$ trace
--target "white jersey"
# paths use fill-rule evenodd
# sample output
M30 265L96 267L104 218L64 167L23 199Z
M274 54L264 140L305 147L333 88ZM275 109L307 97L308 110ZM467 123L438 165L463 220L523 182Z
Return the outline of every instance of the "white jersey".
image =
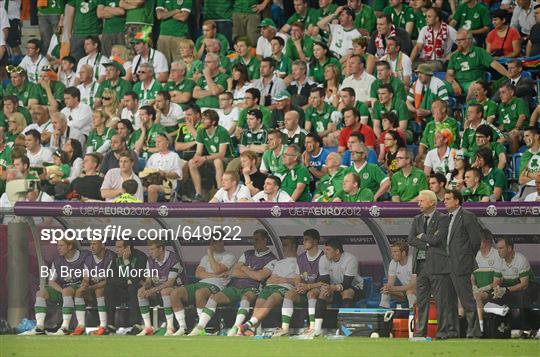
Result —
M283 278L293 278L300 275L299 267L298 266L296 257L288 257L283 259L276 262L272 270L272 275L276 275ZM285 283L281 284L270 284L268 285L279 286L289 289L289 290L293 288L292 284Z
M362 289L363 285L363 281L358 272L358 261L355 256L348 252L344 252L338 262L328 260L326 257L321 257L321 260L325 262L321 266L320 276L329 275L331 284L342 284L344 280L345 276L354 276L352 286L358 289Z
M170 105L169 112L166 114L161 113L160 118L160 124L165 127L177 126L179 121L184 118L184 113L181 106L175 103L171 102L170 101Z
M273 200L269 200L269 198L268 194L263 191L260 191L251 198L251 201L256 202L293 202L293 201L289 194L286 192L280 189L276 195Z
M407 258L407 262L405 265L401 265L398 261L392 260L389 265L388 276L395 276L403 286L407 285L410 283L412 276L412 262L413 260L411 254Z
M80 59L77 65L76 74L78 78L83 65L90 65L93 70L93 79L98 80L100 76L104 76L106 72L106 68L105 68L104 64L110 62L110 61L107 57L100 53L97 53L92 56L88 55Z
M360 32L355 28L349 30L345 30L342 25L336 24L330 24L331 40L329 50L337 54L342 57L348 53L352 48L352 41L357 38L361 37Z
M495 276L502 279L502 286L512 286L518 284L521 278L525 277L529 277L531 274L531 270L530 265L526 257L522 254L516 251L514 258L510 263L507 263L502 257L499 261L499 265L495 271Z
M226 266L230 270L236 262L236 257L230 252L225 251L221 253L214 252L214 258L217 262ZM200 280L200 282L215 285L221 290L229 283L230 279L229 277L215 277L213 278L208 278ZM213 273L213 270L209 262L208 255L205 255L202 259L199 265L204 268L206 272Z
M219 203L233 203L238 202L242 199L250 199L251 195L249 190L246 186L242 184L238 184L236 190L232 196L230 197L228 193L225 189L221 188L217 191L213 198Z
M165 72L169 71L168 63L166 58L163 53L152 48L149 49L149 54L148 58L144 58L140 55L135 56L132 61L132 66L135 66L133 70L134 72L137 71L140 66L145 63L150 63L154 68L155 75Z
M481 287L489 285L493 282L493 278L495 271L501 264L499 254L495 248L491 247L489 252L487 256L483 256L480 250L477 253L475 259L478 267L473 273L475 278L476 286Z
M41 71L44 67L49 65L47 58L41 55L38 58L36 62L33 62L31 58L27 54L20 63L19 66L25 70L27 74L28 80L33 83L37 84L40 78Z
M223 126L227 131L237 122L239 116L240 110L238 107L234 107L229 114L225 114L222 110L219 113L219 125Z
M138 110L134 113L126 107L124 107L121 112L121 119L125 119L129 120L132 124L135 130L139 129L141 125L140 114L139 110Z
M39 151L38 152L34 154L27 150L26 156L27 156L30 162L30 167L39 167L43 166L43 163L51 163L52 161L52 152L48 148L41 146Z

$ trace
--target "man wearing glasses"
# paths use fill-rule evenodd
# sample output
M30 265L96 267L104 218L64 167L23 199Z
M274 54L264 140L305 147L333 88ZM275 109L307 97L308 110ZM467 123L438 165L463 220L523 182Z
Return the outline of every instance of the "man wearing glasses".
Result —
M120 58L114 56L111 61L104 64L106 70L105 79L99 86L96 93L95 98L95 107L100 107L102 103L102 99L107 100L111 100L109 99L103 98L103 93L105 89L111 89L115 90L118 98L123 98L127 92L131 91L132 87L131 83L123 79L126 73Z
M138 94L139 102L139 108L146 105L153 105L155 100L156 95L158 91L162 90L161 85L154 78L154 68L151 64L147 63L142 63L136 73L139 79L133 87L133 91Z
M368 153L368 149L364 143L359 143L351 146L351 159L352 163L345 173L356 173L360 178L360 187L370 189L373 194L373 201L376 201L386 193L390 187L390 180L376 164L371 164L366 161Z
M393 202L416 202L421 191L428 189L427 179L425 173L412 165L413 155L407 148L400 148L396 156L398 171L391 177L391 193Z
M202 107L219 108L219 102L218 97L227 87L227 75L223 73L219 70L219 56L213 53L208 53L205 58L205 63L203 71L203 75L199 78L193 91L193 96L196 100L196 104Z

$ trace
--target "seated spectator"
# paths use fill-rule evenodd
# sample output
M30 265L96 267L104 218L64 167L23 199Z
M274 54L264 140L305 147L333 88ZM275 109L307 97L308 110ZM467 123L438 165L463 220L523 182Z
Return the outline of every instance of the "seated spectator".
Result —
M310 64L309 78L321 85L324 81L324 73L325 67L331 64L337 66L341 70L341 65L339 61L329 52L327 45L321 42L315 42L313 48L313 57Z
M268 131L263 127L263 113L258 109L254 109L249 111L248 110L247 119L248 129L243 132L238 147L240 153L247 151L251 151L260 156L267 150Z
M198 129L196 138L197 146L195 155L189 161L189 169L195 190L194 201L203 201L202 190L202 182L200 172L201 168L206 167L214 169L215 173L215 180L219 189L221 185L221 178L227 164L235 155L231 140L227 130L218 124L219 120L219 115L213 110L207 110L203 113L202 120L202 127Z
M419 34L416 44L411 53L411 61L414 63L426 63L431 65L434 71L444 71L447 60L452 51L452 47L456 40L456 30L443 21L442 13L440 9L433 7L427 10L426 15L426 26L419 28Z
M377 96L378 100L373 104L373 129L375 136L380 137L381 135L381 121L382 115L393 111L397 116L399 121L399 125L398 129L402 132L406 133L409 126L410 114L407 108L405 101L394 92L394 90L390 84L382 84L377 91ZM412 142L411 138L406 142Z
M368 106L363 102L356 99L356 95L354 89L350 87L341 87L339 93L339 104L335 100L334 102L337 106L338 111L334 112L331 117L332 122L336 123L338 129L342 129L344 122L344 114L346 109L352 108L356 108L358 112L360 119L361 124L369 125L371 117ZM339 132L335 132L331 134L339 134ZM332 135L330 141L334 135Z
M469 31L474 38L477 44L481 45L484 43L485 37L489 31L490 23L490 12L487 6L477 0L469 0L458 5L449 25L456 29L461 29L464 31ZM456 40L458 46L460 45L458 40Z
M491 54L495 58L503 57L507 58L518 57L521 50L521 38L518 30L514 28L510 27L511 14L507 11L503 9L496 10L498 11L493 12L491 16L494 29L489 32L486 39L486 51Z
M154 109L156 109L157 121L161 126L163 126L167 134L170 138L174 137L178 129L178 123L183 119L185 115L182 107L178 104L172 102L171 97L169 92L165 90L161 90L156 93Z
M353 132L349 137L347 141L347 151L343 152L342 157L341 166L345 167L349 167L352 165L351 156L352 154L351 149L354 145L359 144L365 144L365 140L363 134L359 132ZM374 149L368 148L367 162L371 164L379 164L376 153Z
M347 143L348 139L353 132L357 132L364 135L364 142L367 147L371 149L375 148L376 144L376 139L375 135L373 131L369 125L362 124L359 119L359 111L355 108L348 108L344 110L344 119L345 127L339 131L338 148L338 152L343 153L347 147Z
M275 129L268 132L268 147L263 154L261 161L260 170L263 174L275 174L284 169L283 162L283 154L286 148L286 145L283 145L283 136L280 130Z
M281 180L278 176L270 175L265 179L264 188L256 194L252 196L249 202L258 202L256 203L265 202L293 202L289 194L283 190L281 190Z
M109 170L105 175L101 189L101 195L107 202L112 202L123 194L122 187L123 182L127 180L134 180L138 183L138 188L135 196L138 200L143 201L143 187L140 179L133 171L134 162L131 154L129 151L125 151L119 154L119 167Z
M440 202L444 202L444 196L446 192L447 192L445 188L447 184L447 180L445 176L441 173L431 173L428 179L428 184L429 190L435 193L437 197L437 201Z
M260 172L259 168L257 167L257 163L258 157L254 151L246 150L240 154L241 170L240 182L246 186L249 190L252 196L259 192L263 190L266 177L266 175Z
M186 74L186 78L191 79L196 83L202 76L202 70L204 66L203 62L196 57L195 50L195 46L192 40L188 39L180 39L180 46L181 60L186 64L187 70Z
M410 55L412 48L412 43L409 34L404 30L398 27L396 28L392 23L392 19L391 15L383 14L377 16L376 25L376 31L372 33L368 47L368 52L374 55L379 59L386 54L386 41L389 37L396 36L400 41L402 50L405 54ZM377 12L379 10L373 9Z
M251 88L252 85L250 81L246 66L240 63L233 65L232 71L232 75L227 81L227 91L233 94L233 103L235 107L245 108L245 97L247 89Z
M337 130L337 126L332 120L332 114L336 109L332 106L324 101L324 89L319 87L311 88L309 99L309 103L306 109L305 115L306 115L305 127L304 127L307 132L316 133L324 142L328 135L328 134L333 133ZM329 145L330 140L326 140L326 145Z
M86 153L96 152L102 155L106 155L110 151L111 145L111 137L117 133L113 128L107 126L109 119L104 112L100 110L97 110L92 113L92 124L93 128L88 137Z
M305 124L305 114L302 108L292 103L291 99L291 95L288 91L284 90L276 94L273 98L275 102L275 107L272 111L270 122L270 128L284 129L285 125L285 114L291 111L295 111L298 116L298 123L301 129Z
M196 85L193 90L193 98L196 99L196 104L202 107L219 108L218 95L226 89L227 85L227 75L219 70L219 58L216 54L210 53L205 58L203 74L196 82Z
M269 110L273 110L276 106L276 102L275 97L286 89L286 84L282 79L275 74L276 64L275 60L271 58L262 58L260 65L260 77L252 82L252 87L259 90L260 99L257 105L266 106Z
M244 108L240 112L237 123L236 137L240 140L243 130L247 130L247 113L251 110L257 109L261 111L263 115L263 125L266 130L271 130L272 126L271 119L271 112L266 105L260 103L261 99L261 94L258 88L248 88L244 96ZM263 68L265 66L264 61L261 64Z
M451 134L451 139L448 143L449 147L455 148L459 147L459 135L458 124L456 120L447 116L447 102L437 98L432 105L432 112L433 120L428 123L425 127L421 138L417 158L417 162L422 162L425 158L426 152L435 148L435 134L437 130L444 129L449 129Z
M399 136L401 141L400 146L405 145L405 133L399 129L399 120L395 112L390 111L382 114L381 117L382 132L378 140L379 147L378 148L379 155L377 160L382 163L384 162L386 152L388 151L385 144L386 134L390 131L395 131Z
M285 151L283 154L283 165L284 169L276 174L281 180L283 190L289 194L294 202L309 202L311 197L309 190L309 185L311 178L310 174L307 168L300 163L301 155L301 151L299 147L293 144L286 147Z
M419 192L428 188L426 175L423 171L413 166L413 154L406 148L400 148L396 157L399 171L392 175L391 180L391 194L393 202L414 202L418 199Z
M47 66L42 69L39 75L38 81L39 89L39 102L46 104L50 112L55 112L62 108L64 104L64 92L66 88L64 84L58 80L58 76L52 67Z
M321 138L316 134L308 133L305 138L305 150L302 154L302 160L303 164L307 167L313 177L314 181L316 181L326 174L327 169L325 165L327 158L330 152L327 148L323 147L323 143Z
M374 202L373 195L371 190L367 188L361 187L361 179L356 173L350 172L344 176L342 188L338 190L333 199L332 202Z
M535 7L538 3L534 1L528 0L524 0L522 1L516 2L516 6L514 8L512 12L512 16L510 26L519 30L522 35L528 36L530 35L532 28L535 23L535 17L536 11Z
M307 67L306 63L299 60L292 62L292 68L291 77L292 81L288 87L287 86L287 91L292 94L292 103L304 109L306 109L310 95L311 90L316 87L316 83L307 77Z
M22 114L25 119L27 126L32 120L31 114L28 109L19 103L19 98L15 95L7 95L4 91L3 104L2 111L0 111L0 127L6 130L8 126L7 118L13 114L18 113ZM31 109L37 106L39 104L35 104L30 107ZM46 106L41 106L47 108Z
M496 122L496 117L498 110L498 105L495 101L491 99L491 88L488 82L484 80L480 80L475 83L471 85L471 89L473 98L467 102L468 106L474 104L478 104L482 106L483 110L483 119L489 123L492 124Z
M64 199L69 191L69 186L76 178L80 176L83 168L83 149L81 143L76 139L68 138L62 147L62 151L66 153L66 159L65 163L70 167L69 175L61 178L57 177L51 180L51 185L44 186L43 189L47 191L50 195L54 195L56 199Z
M133 63L132 63L128 48L122 44L117 44L112 46L111 51L110 57L115 58L115 57L120 59L119 63L123 63L122 65L126 73L122 78L123 79L129 82L133 82Z
M32 106L31 114L32 120L32 124L28 125L23 131L24 134L31 130L36 130L41 136L41 141L43 145L48 145L50 141L51 135L53 130L47 107L39 105ZM6 98L4 98L4 108L6 105Z
M396 130L390 130L380 136L384 139L384 149L381 148L381 153L384 155L382 161L380 158L379 161L388 173L389 178L390 177L399 170L398 166L397 157L398 152L401 147L405 147L405 145L402 138Z
M413 274L413 257L409 253L409 246L405 241L399 240L391 245L391 251L392 259L389 265L387 281L381 288L381 299L379 306L386 308L391 308L390 304L391 300L399 302L407 301L409 307L415 305L416 299L416 274Z
M145 170L152 170L158 173L162 178L162 184L151 184L147 187L148 193L148 202L153 203L158 201L158 197L160 193L164 194L165 198L169 198L171 192L175 190L179 180L182 180L182 167L184 163L175 151L169 151L170 142L168 136L164 133L162 133L157 135L155 140L157 152L151 155L146 163Z
M135 140L134 147L134 151L138 153L138 155L144 159L147 159L150 155L159 151L156 146L156 137L161 134L166 132L165 128L157 122L157 114L155 108L146 104L139 109L139 113L141 121L141 127L132 134L133 139L129 140Z
M77 198L82 201L91 200L103 200L101 193L101 189L104 178L99 174L98 169L102 158L100 154L90 153L83 158L83 166L82 175L73 180L69 189L68 199L72 199Z
M52 159L52 152L41 144L41 135L36 129L32 129L26 132L25 137L26 155L30 162L30 167L42 167L44 163L50 163Z
M122 183L122 191L123 193L117 198L112 202L117 203L142 203L142 201L135 197L135 193L136 194L138 189L138 185L137 181L133 180L129 179L131 180L127 180Z
M507 76L507 70L498 62L494 60L488 52L481 48L473 45L473 34L463 29L457 32L456 38L456 42L458 46L457 50L451 56L448 65L446 79L452 86L453 90L456 95L467 95L472 84L478 80L484 78L484 73L490 68L492 68L503 76ZM471 2L476 4L476 0L472 0ZM468 4L463 4L460 6L468 6ZM480 7L485 8L481 3Z
M338 88L340 87L341 79L341 72L338 66L331 64L326 67L324 73L324 80L323 87L325 91L325 101L334 105L339 102Z
M349 77L345 77L341 85L341 88L345 88L349 87L354 89L356 98L361 102L365 102L371 99L370 95L371 85L376 79L366 67L366 59L361 55L353 54L355 55L350 56L346 65L348 68Z
M149 43L150 39L148 35L137 36L131 41L136 54L132 61L134 64L133 71L134 79L140 82L139 73L140 66L146 63L150 64L152 67L152 73L156 73L156 78L158 82L163 83L167 81L169 74L169 69L167 59L163 53L150 47Z
M7 129L5 132L6 138L6 142L11 145L24 145L24 136L22 133L25 128L27 124L26 120L22 114L18 112L13 112L8 118L7 123L8 121ZM22 136L22 140L20 139Z
M360 177L361 181L360 187L370 189L374 195L373 200L374 201L381 199L383 195L387 192L390 187L390 180L376 164L371 164L366 162L367 152L368 152L367 147L362 143L351 145L351 157L352 165L347 169L347 173L351 172L355 173Z
M99 84L99 86L95 95L94 103L94 107L100 107L102 103L102 99L103 93L105 89L114 89L116 92L118 98L123 98L126 93L132 90L132 86L131 83L121 78L127 75L124 68L119 58L112 58L111 61L104 64L106 71L105 80Z
M36 104L46 104L39 102L39 86L36 84L28 81L26 71L19 66L16 67L7 65L6 70L9 74L11 82L4 89L3 96L14 95L19 98L19 104L24 107L31 107Z
M395 27L405 30L409 34L407 35L412 36L415 23L414 22L415 18L413 9L407 5L403 4L402 0L391 0L388 5L383 10L383 14L388 15L392 18L392 22Z
M133 85L133 90L137 95L139 103L139 109L143 106L148 105L153 106L155 102L156 95L162 88L161 84L157 81L155 79L154 67L149 63L144 63L139 65L136 73L138 77L138 81Z
M536 186L536 191L529 194L525 197L524 201L529 202L540 202L540 174L536 174L535 184Z
M338 153L332 152L327 155L325 162L326 173L320 179L316 181L316 186L313 199L314 202L330 202L338 191L342 189L346 169L340 165L341 163L341 157Z
M282 37L276 36L271 41L271 49L272 53L269 57L274 58L276 65L276 74L282 79L284 79L291 74L292 68L292 62L289 57L284 54L285 41Z
M520 164L519 184L521 185L534 186L534 180L538 177L538 173L540 173L540 129L537 127L528 127L524 133L524 141L528 149L522 154Z
M282 130L283 135L285 144L289 145L293 144L298 145L302 152L305 148L305 143L307 132L299 125L300 117L299 112L294 110L290 110L285 112L284 119L284 126Z
M457 153L457 150L450 147L453 140L453 135L449 128L442 128L435 131L434 140L434 148L427 153L424 163L424 171L427 177L432 173L440 173L445 176L454 170L454 158Z
M98 171L104 175L111 169L119 167L119 154L127 150L131 152L133 160L136 163L138 162L138 155L132 150L128 148L126 142L120 133L113 135L110 140L110 150L102 157L101 164ZM141 170L135 164L134 171L136 174ZM125 123L120 122L119 126L123 128L125 127Z
M215 39L219 41L221 45L220 54L222 55L226 55L228 51L229 45L227 38L222 34L218 32L216 22L212 20L205 20L202 25L202 35L198 37L195 43L196 57L199 59L203 59L206 51L206 43L208 39Z
M330 38L328 42L330 51L340 57L344 56L351 53L352 45L353 40L361 36L360 32L355 28L355 13L350 7L341 6L336 9L334 13L326 16L318 21L317 26L323 31L328 31L330 35ZM338 23L332 23L332 21L338 17Z
M507 62L508 72L508 76L502 79L502 83L500 79L498 83L502 84L510 84L514 87L516 97L523 99L528 105L530 110L533 110L532 104L535 103L534 99L536 95L536 82L531 78L523 76L523 69L521 60L514 59ZM495 92L494 101L500 101L499 91ZM530 124L533 125L532 118Z
M465 181L464 183L465 174L470 168L469 160L466 158L461 150L458 150L455 157L454 162L455 160L454 166L455 164L454 170L450 173L447 185L447 190L452 190L456 189L461 192L465 187Z
M133 135L134 131L133 125L128 119L123 119L118 122L116 126L118 135L119 135L121 140L125 142L128 149L134 151L135 143L139 136Z
M314 47L314 42L313 38L305 33L306 28L302 22L296 22L291 25L291 36L286 40L285 47L285 53L288 58L292 61L301 60L307 63L312 59ZM319 19L315 19L316 22Z
M74 56L64 56L61 60L61 62L58 74L59 74L59 79L64 85L66 87L76 86L76 76L74 71L76 62Z
M392 75L400 80L406 88L409 88L411 80L412 74L412 65L410 57L405 54L401 51L401 45L397 37L390 37L387 39L386 50L386 54L379 60L389 62L391 68L393 68Z
M376 64L377 74L377 78L372 84L370 90L370 96L373 100L378 98L378 89L385 84L391 85L394 95L398 98L405 100L407 94L405 90L404 84L396 77L392 75L392 71L389 62L380 60Z
M519 150L521 138L521 131L523 126L527 126L526 120L530 117L528 106L521 98L516 97L514 88L511 84L505 83L499 90L501 102L499 106L497 115L498 119L498 128L509 141L511 154L515 153Z
M423 127L428 122L432 120L431 109L433 102L438 98L448 102L449 98L447 88L444 82L438 78L433 76L433 68L431 64L423 63L417 67L416 71L418 78L410 87L406 101L408 110L414 114L415 114L415 121Z
M101 109L107 117L111 118L111 119L108 125L112 127L116 125L116 123L120 120L120 116L122 104L120 102L122 98L118 98L115 89L104 89L102 98L103 106L102 104Z
M86 64L81 67L79 74L79 85L76 86L80 93L80 99L82 103L87 105L92 108L94 107L95 96L99 87L99 82L95 81L93 69L91 65Z
M232 104L234 104L233 93L225 91L219 95L219 109L221 109L219 113L219 125L223 126L227 131L232 138L236 131L238 117L240 110Z
M274 21L270 18L264 18L258 26L260 30L261 35L259 37L257 41L256 48L256 54L261 57L270 57L272 54L271 44L271 40L276 36L277 32L277 26Z
M316 26L318 18L318 11L308 6L308 0L293 0L294 12L287 20L286 24L282 26L280 32L287 33L292 30L292 26L296 23L301 23L306 29L310 26Z
M463 197L465 202L490 202L490 198L492 194L492 189L485 183L481 181L482 174L479 169L475 168L470 168L465 174L464 178L464 182L466 187L463 193Z
M216 193L209 203L230 203L239 202L242 200L249 200L251 196L249 189L245 185L241 183L239 177L237 173L232 171L227 171L223 173L221 181L221 187Z
M185 110L192 99L193 91L195 84L193 80L186 77L187 67L185 63L181 61L176 61L171 63L171 69L169 79L170 80L163 85L163 89L169 92L172 102L178 104Z
M491 201L499 201L504 200L503 194L504 194L507 188L506 175L503 171L494 166L492 153L490 149L486 148L481 148L476 153L476 160L474 167L480 169L482 176L482 182L486 183L489 186L493 193L493 197L490 197Z
M80 48L70 48L71 54L78 60L76 73L80 80L80 73L83 65L91 65L94 78L100 84L105 78L106 69L103 65L109 61L107 57L102 54L100 50L101 46L100 36L91 36L84 37L84 42L83 49L86 56L82 57L82 58L74 54L75 51L80 51Z
M483 119L483 113L484 113L482 105L478 104L469 104L467 108L467 119L468 125L464 131L462 135L461 149L465 153L466 157L477 150L476 135L476 129L484 125L492 129L492 134L499 143L504 142L504 138L501 133L494 125Z
M250 81L258 79L260 74L260 60L256 56L252 56L251 51L251 44L250 40L246 37L238 37L235 41L234 48L236 52L236 57L234 61L233 60L233 65L239 63L245 65L248 71Z
M53 130L49 146L51 150L61 149L64 145L69 139L76 139L80 143L85 143L86 141L85 137L78 129L68 126L66 116L60 112L52 114L51 122Z

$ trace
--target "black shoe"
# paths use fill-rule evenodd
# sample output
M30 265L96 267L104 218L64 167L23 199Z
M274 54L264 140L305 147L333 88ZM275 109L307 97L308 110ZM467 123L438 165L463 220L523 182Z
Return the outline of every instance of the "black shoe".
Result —
M131 331L128 332L127 335L136 335L142 332L142 327L139 325L134 325L131 330Z
M205 201L203 196L200 194L195 194L193 197L192 202L203 202Z

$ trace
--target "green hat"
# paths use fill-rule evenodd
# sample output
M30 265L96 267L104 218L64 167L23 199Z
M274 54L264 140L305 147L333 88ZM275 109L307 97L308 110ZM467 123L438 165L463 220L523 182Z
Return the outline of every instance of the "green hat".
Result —
M115 67L116 69L120 71L120 76L123 77L126 75L126 72L123 66L120 62L122 62L121 59L115 56L111 58L111 62L105 63L102 65L106 67L111 66Z
M264 18L260 23L257 28L272 27L277 30L277 26L273 20L269 18Z
M276 101L280 101L285 99L289 99L291 98L291 94L286 90L283 90L276 94L273 98Z
M424 64L421 64L417 67L416 72L419 73L427 75L433 76L434 73L433 66L427 63L422 63Z

